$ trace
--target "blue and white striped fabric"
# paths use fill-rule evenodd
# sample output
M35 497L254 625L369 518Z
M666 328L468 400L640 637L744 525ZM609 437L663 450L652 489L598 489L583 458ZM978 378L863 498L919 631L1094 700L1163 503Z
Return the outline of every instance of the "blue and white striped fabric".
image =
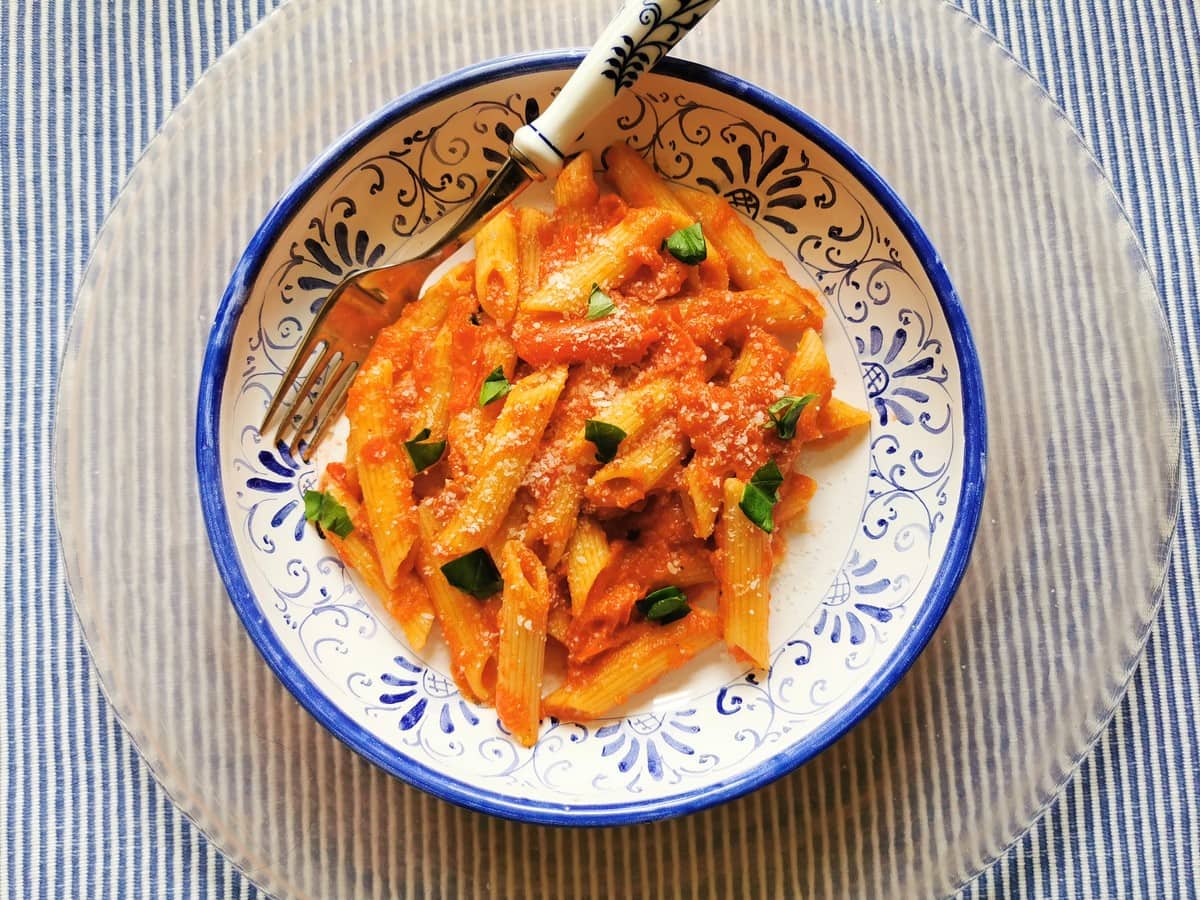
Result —
M75 287L107 209L142 149L186 90L230 43L270 11L275 2L236 0L17 0L0 4L0 279L9 289L3 318L4 538L3 673L0 677L0 807L3 817L0 895L19 897L251 897L258 893L174 807L152 778L101 695L74 619L60 565L51 508L51 442L55 379ZM1200 552L1200 515L1197 511L1197 364L1200 353L1200 15L1190 0L956 0L1022 62L1061 105L1114 183L1147 253L1181 357L1184 397L1184 506L1161 614L1127 696L1095 749L1056 802L1030 832L963 892L969 896L1186 896L1194 893L1194 860L1200 856L1196 801L1200 748L1196 710L1200 673L1200 635L1193 612Z

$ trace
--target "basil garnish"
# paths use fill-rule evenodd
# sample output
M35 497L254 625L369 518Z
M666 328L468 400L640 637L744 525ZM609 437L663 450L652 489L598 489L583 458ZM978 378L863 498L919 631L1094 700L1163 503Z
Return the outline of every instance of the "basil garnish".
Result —
M485 379L482 385L479 398L479 406L483 407L492 402L505 396L511 391L512 385L505 376L501 366L497 366Z
M594 320L602 318L612 314L616 308L614 303L610 297L602 291L598 284L593 283L588 301L587 320Z
M696 222L692 225L674 232L664 240L663 247L679 261L689 265L696 265L704 261L707 256L707 248L700 222Z
M431 430L427 427L422 429L410 440L403 443L417 474L430 467L440 460L446 448L446 441L427 441L431 434Z
M667 586L651 592L637 602L636 606L641 615L649 621L664 625L678 620L688 615L691 611L685 594L679 587Z
M775 526L772 516L773 507L778 501L778 490L783 481L783 476L773 459L757 470L744 488L739 507L750 521L767 533L774 532Z
M319 534L324 539L326 530L343 539L353 532L354 527L347 510L330 495L317 490L307 490L304 495L304 514L306 519L316 525Z
M593 443L597 447L596 460L602 463L607 463L615 457L619 444L626 436L626 432L617 426L598 420L588 419L585 423L585 439Z
M503 586L503 581L497 568L486 550L481 548L443 564L440 568L449 583L454 587L478 599L485 599L500 591Z
M799 397L791 396L784 396L768 407L768 411L771 421L767 428L774 427L779 437L784 440L789 440L795 437L796 429L800 416L809 403L816 399L816 394L810 393Z

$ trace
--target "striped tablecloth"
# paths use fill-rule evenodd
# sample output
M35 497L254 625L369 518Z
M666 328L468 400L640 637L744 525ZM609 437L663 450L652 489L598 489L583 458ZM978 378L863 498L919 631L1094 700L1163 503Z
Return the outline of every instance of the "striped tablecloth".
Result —
M18 897L250 897L258 893L174 807L152 778L104 700L72 613L58 554L51 505L51 444L56 377L74 291L104 216L139 154L187 89L225 49L276 5L267 0L5 0L0 11L0 279L7 288L3 321L4 604L0 611L4 645L0 703L0 895ZM1200 17L1193 0L955 0L1028 68L1066 112L1114 184L1147 253L1180 354L1184 395L1184 510L1160 616L1126 698L1085 764L1041 820L967 890L976 896L1194 896L1193 863L1200 854L1197 789L1200 746L1195 709L1200 670L1194 584L1200 549L1200 514L1196 510L1198 303L1200 242Z

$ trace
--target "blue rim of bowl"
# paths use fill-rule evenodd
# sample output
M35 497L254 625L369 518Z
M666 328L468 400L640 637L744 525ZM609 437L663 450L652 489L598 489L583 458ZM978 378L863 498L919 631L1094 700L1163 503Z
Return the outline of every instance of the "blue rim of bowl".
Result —
M642 801L607 804L552 803L485 790L450 777L401 753L353 721L296 665L275 636L252 591L236 549L223 492L219 460L220 403L234 335L242 311L270 248L315 189L355 152L401 118L459 92L516 75L573 69L584 56L580 51L551 51L501 58L459 70L391 102L350 131L308 168L270 211L240 259L220 303L203 360L198 401L196 458L202 507L215 560L236 611L267 664L301 704L328 730L365 758L422 790L468 809L530 823L575 826L602 826L637 823L692 813L741 796L782 777L832 744L870 711L895 686L930 640L963 576L980 517L986 469L986 421L981 370L963 309L940 257L910 211L888 185L857 153L812 117L765 90L733 76L693 62L666 58L654 72L722 91L778 119L826 150L872 192L908 240L934 289L953 337L962 387L965 441L961 499L942 563L915 618L898 643L899 649L835 716L813 732L764 763L738 776L678 795Z

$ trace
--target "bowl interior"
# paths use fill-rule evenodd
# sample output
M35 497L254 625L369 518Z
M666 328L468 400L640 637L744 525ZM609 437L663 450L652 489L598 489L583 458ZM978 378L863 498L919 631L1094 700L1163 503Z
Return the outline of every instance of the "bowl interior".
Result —
M233 602L267 661L293 692L336 735L379 765L440 796L478 809L528 820L575 824L626 822L691 811L747 791L793 768L843 733L897 680L928 639L962 574L983 492L984 422L979 372L961 310L936 256L910 215L876 175L815 121L748 85L698 66L669 60L589 130L583 145L598 155L611 141L628 140L668 179L725 196L752 225L766 248L827 304L825 339L841 397L873 412L869 435L808 454L802 465L821 485L801 533L793 534L772 586L770 675L745 671L722 650L713 649L610 718L586 726L546 721L537 747L522 749L500 728L493 711L466 703L454 686L440 638L415 654L376 603L304 523L301 497L319 472L263 441L256 425L317 305L344 274L387 259L431 222L464 206L498 164L511 133L549 103L578 57L562 54L489 64L452 76L383 110L317 162L270 215L239 265L219 313L203 372L197 457L210 538Z

